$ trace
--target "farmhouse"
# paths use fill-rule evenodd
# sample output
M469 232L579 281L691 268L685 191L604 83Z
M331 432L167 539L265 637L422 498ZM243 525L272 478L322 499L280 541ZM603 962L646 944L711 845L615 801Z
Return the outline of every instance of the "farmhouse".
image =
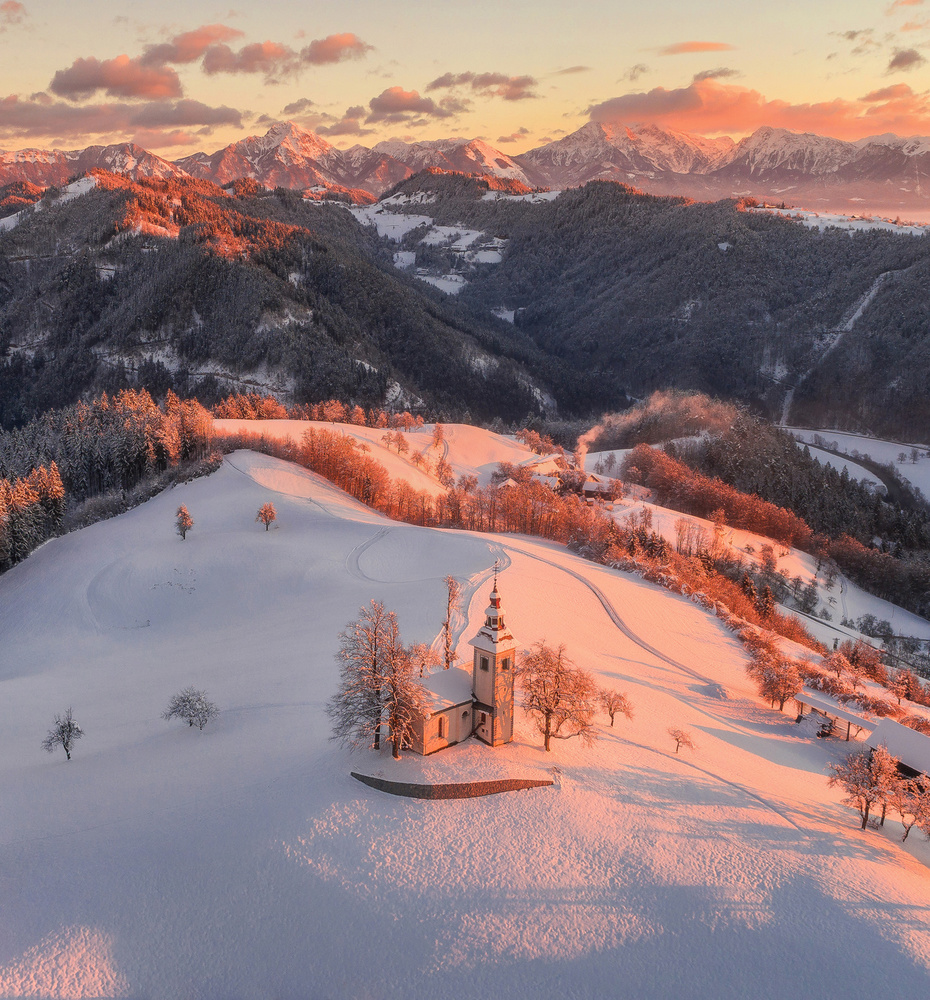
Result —
M427 695L428 711L415 723L412 749L421 754L430 754L455 744L473 735L493 747L513 741L515 640L507 627L495 578L484 623L469 643L474 648L471 671L455 667L435 673L422 682Z

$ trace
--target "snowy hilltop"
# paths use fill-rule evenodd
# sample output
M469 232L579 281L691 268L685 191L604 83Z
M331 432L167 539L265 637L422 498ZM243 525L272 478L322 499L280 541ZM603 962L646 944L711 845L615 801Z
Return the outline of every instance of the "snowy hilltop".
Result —
M164 492L122 516L52 540L1 577L0 865L4 874L4 933L0 937L0 996L213 998L278 996L420 998L504 991L511 998L635 996L644 1000L853 995L925 995L930 984L929 847L917 834L900 844L900 823L860 832L856 814L827 783L826 766L849 748L763 703L745 669L749 654L719 616L636 575L589 562L556 543L522 535L425 528L389 520L297 464L239 449L215 473ZM559 645L603 687L627 694L633 718L597 716L595 743L556 739L547 754L529 717L517 708L513 742L494 749L469 739L434 756L348 751L332 740L324 707L337 688L339 632L373 599L394 610L405 642L439 644L449 575L462 585L462 613L454 625L458 659L471 663L470 639L484 615L496 563L512 632L524 649L543 639ZM417 490L434 481L410 456L435 449L454 472L485 482L501 460L518 467L541 459L518 442L463 425L409 431L407 451L381 441L385 430L336 424L330 431L355 435ZM351 778L352 770L408 783L545 778L549 786L475 799L425 801L386 795ZM190 686L208 692L220 713L203 730L162 720L171 698ZM44 754L40 743L55 714L70 706L84 733L70 759ZM253 430L299 440L300 422L262 421ZM193 521L183 540L174 525L181 505ZM256 524L256 512L270 502L276 519Z

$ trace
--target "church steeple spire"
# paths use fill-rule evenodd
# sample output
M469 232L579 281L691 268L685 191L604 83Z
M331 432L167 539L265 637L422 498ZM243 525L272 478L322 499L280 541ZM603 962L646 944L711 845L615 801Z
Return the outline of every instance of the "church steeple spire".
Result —
M484 623L470 643L474 648L473 685L477 723L475 733L480 739L494 746L512 741L513 735L514 673L516 643L506 624L497 581L497 565L495 565L494 583L489 605L486 610Z

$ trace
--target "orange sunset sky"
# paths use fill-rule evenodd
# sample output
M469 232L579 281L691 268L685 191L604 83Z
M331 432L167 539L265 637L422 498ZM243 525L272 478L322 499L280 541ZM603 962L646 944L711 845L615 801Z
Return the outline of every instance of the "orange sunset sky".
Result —
M644 5L615 0L580 0L572 5L547 1L347 0L338 3L274 2L236 6L191 0L155 3L45 0L0 0L0 148L49 147L70 148L129 139L172 159L199 149L213 150L249 134L263 133L274 120L291 119L342 147L396 137L409 141L457 135L482 138L512 155L572 132L591 119L627 123L652 122L689 132L738 137L766 124L850 139L889 132L930 135L930 0L788 0L762 8L733 0L656 0Z

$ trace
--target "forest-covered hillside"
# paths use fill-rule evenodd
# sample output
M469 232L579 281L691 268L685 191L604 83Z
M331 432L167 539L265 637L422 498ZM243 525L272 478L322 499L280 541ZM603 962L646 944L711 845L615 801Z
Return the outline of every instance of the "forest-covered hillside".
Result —
M831 229L820 232L733 201L702 203L643 195L616 183L594 182L549 200L483 198L476 184L419 176L397 186L395 193L430 192L429 211L441 225L464 224L509 240L501 265L474 270L460 298L477 308L515 310L515 326L566 368L588 373L581 398L555 390L560 403L573 412L604 405L620 390L639 396L661 387L693 389L752 403L772 417L781 417L787 391L792 390L791 420L816 426L846 426L876 433L924 438L930 425L930 241L927 237Z
M140 182L97 172L95 188L73 199L55 190L0 235L0 423L11 426L92 392L142 386L159 396L169 389L210 402L232 388L272 388L296 403L338 397L352 402L416 404L488 418L516 419L540 407L535 373L545 380L548 359L511 326L414 282L392 266L390 252L341 207L304 201L297 193L242 183L224 191L209 182L190 179Z
M7 427L93 392L145 387L160 397L168 388L209 403L228 391L271 390L293 404L339 398L350 404L402 406L463 418L522 420L529 414L593 417L661 388L693 389L746 403L770 417L923 441L930 427L930 238L886 232L817 231L730 200L711 204L643 195L617 183L597 182L561 193L509 195L480 178L431 171L406 180L384 198L378 212L415 213L393 242L357 221L341 204L307 202L296 192L240 181L224 189L192 178L136 181L96 171L93 189L75 198L71 189L49 189L41 201L0 225L0 421ZM464 227L481 233L501 248L489 260L456 247L454 234ZM416 278L452 274L452 296ZM35 191L0 192L24 205ZM408 270L393 266L398 249L408 263Z

